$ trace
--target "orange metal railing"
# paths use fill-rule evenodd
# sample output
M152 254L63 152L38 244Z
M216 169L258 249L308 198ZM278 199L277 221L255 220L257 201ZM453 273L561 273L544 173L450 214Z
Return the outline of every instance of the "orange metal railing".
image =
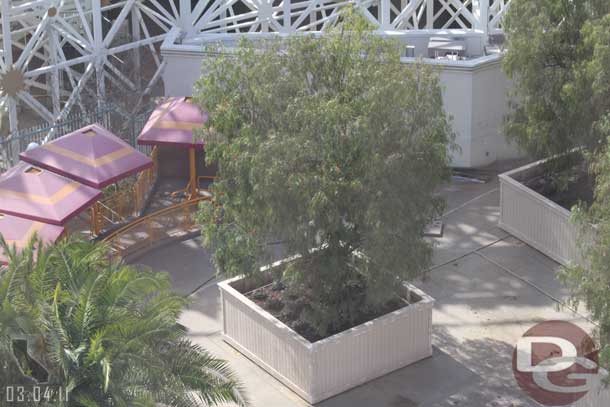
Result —
M200 203L211 199L208 197L201 197L196 199L188 201L163 209L141 218L118 230L103 239L106 242L110 245L112 257L124 257L140 251L149 249L154 245L165 240L173 240L198 231L199 227L196 221L196 216L198 209Z
M202 196L201 192L204 192L203 196L211 196L211 191L207 188L203 188L201 183L205 180L209 182L209 184L213 183L218 177L214 175L203 175L197 177L196 182L196 194L198 195L192 196L191 193L191 181L187 184L185 188L172 192L171 196L175 198L180 196L184 196L188 200L189 200Z
M134 184L129 187L95 203L91 209L91 230L94 235L99 235L102 231L107 230L113 226L118 224L125 223L129 218L140 215L144 208L144 206L152 191L158 178L158 150L155 146L152 151L150 156L153 162L153 166L139 174Z

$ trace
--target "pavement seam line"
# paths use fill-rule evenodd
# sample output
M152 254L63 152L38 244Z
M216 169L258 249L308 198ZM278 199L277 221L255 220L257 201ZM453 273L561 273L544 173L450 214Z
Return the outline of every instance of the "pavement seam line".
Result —
M588 316L582 314L575 309L571 307L564 302L546 291L537 285L527 280L508 268L492 259L482 253L476 251L472 253L477 255L483 259L491 263L503 271L508 274L531 287L545 296L549 298L561 306L567 309L596 326L598 326L598 324L590 319Z
M189 297L193 296L196 294L200 291L206 288L208 284L216 279L217 277L218 276L214 275L208 279L201 284L197 287L189 294L186 296Z
M497 239L485 245L479 247L463 254L449 260L443 263L433 266L428 269L428 272L430 272L450 264L454 262L462 259L472 254L474 254L481 250L483 250L496 244L507 239L512 236L507 235Z
M493 189L473 198L470 200L448 211L441 215L441 218L445 218L450 215L464 208L474 202L486 196L499 190L499 187L498 187L493 188Z

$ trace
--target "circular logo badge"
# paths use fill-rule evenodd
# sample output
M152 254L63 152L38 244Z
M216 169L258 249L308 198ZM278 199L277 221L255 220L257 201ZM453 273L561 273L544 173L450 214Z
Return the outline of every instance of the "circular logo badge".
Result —
M539 324L528 330L518 342L513 353L513 369L515 379L524 392L540 404L548 406L565 406L571 404L584 397L588 392L598 374L598 353L594 341L584 330L573 324L563 321L548 321Z

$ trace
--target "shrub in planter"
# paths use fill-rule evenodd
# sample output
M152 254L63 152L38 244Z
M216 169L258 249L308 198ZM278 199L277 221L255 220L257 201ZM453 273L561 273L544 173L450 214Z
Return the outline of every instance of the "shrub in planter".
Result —
M217 202L203 205L200 214L205 244L214 248L213 260L221 273L256 277L261 267L273 261L271 245L279 241L283 252L300 256L276 272L264 304L269 310L280 309L279 318L312 341L326 337L399 307L403 282L421 274L430 265L431 245L422 237L422 230L441 210L444 202L433 192L447 176L449 129L443 109L438 78L431 66L400 64L398 44L371 34L362 18L352 16L321 38L306 36L277 41L243 42L232 52L220 49L204 66L204 73L197 86L195 101L211 113L205 132L207 158L219 165L219 179L212 185Z
M518 141L519 145L535 158L545 158L582 147L595 148L606 141L599 127L601 118L610 111L609 85L610 71L610 53L607 46L610 34L610 2L594 0L542 0L534 2L527 0L513 0L504 22L508 41L504 67L506 72L515 82L515 104L507 122L506 133Z
M579 208L576 212L575 218L585 231L591 224L595 224L595 233L591 243L583 247L584 259L582 263L563 269L561 275L561 280L571 289L573 306L577 307L583 301L593 320L597 323L598 327L595 333L601 346L600 363L606 369L610 369L610 296L610 154L610 150L607 148L592 159L594 163L592 167L593 172L596 176L595 197L593 204L586 210ZM605 128L610 139L610 115L605 121Z
M581 261L583 251L577 247L577 241L590 241L587 235L577 236L575 227L570 221L570 210L575 206L585 211L592 204L597 172L588 173L595 157L605 150L607 143L605 123L610 112L610 52L607 45L610 40L610 2L594 0L542 0L536 3L525 0L514 0L504 22L508 40L508 52L504 60L505 70L515 82L515 103L507 121L506 130L532 157L545 159L501 176L502 194L502 209L501 226L563 264ZM571 162L573 149L583 152L579 163ZM513 178L524 185L518 185L509 178ZM589 235L592 229L588 227L585 233Z
M509 44L506 64L507 72L517 81L516 95L519 101L509 121L508 131L517 138L522 146L535 156L542 157L565 152L575 147L585 147L585 157L594 181L594 195L590 206L578 206L574 216L585 232L595 225L591 239L579 235L578 240L588 243L580 249L585 258L580 264L572 265L563 270L561 278L572 290L574 306L581 301L585 303L593 320L598 323L598 339L602 347L600 357L601 364L606 368L610 368L610 291L609 287L610 275L610 157L608 148L610 137L610 7L609 1L589 0L544 0L533 2L526 0L513 0L505 24Z

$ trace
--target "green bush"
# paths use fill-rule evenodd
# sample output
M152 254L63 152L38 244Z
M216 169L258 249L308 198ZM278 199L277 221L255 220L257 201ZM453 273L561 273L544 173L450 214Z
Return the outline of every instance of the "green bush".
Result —
M505 71L514 81L513 108L508 118L506 129L508 135L515 139L528 153L538 159L565 152L576 147L598 148L607 142L599 127L600 121L610 110L610 53L608 45L610 38L610 3L606 0L512 0L504 24L508 42L504 65Z
M50 392L37 403L31 400L27 405L78 407L107 407L158 406L187 407L220 405L227 401L243 404L239 385L223 361L215 358L187 339L185 329L176 322L187 303L186 299L172 292L168 275L138 269L108 260L108 246L75 240L65 240L47 248L34 239L24 251L17 252L0 237L0 246L5 253L9 253L9 265L0 273L0 394L2 402L8 401L4 393L8 385L15 390L20 384L33 398L36 385L69 394L68 400ZM41 376L41 367L47 372L48 387L20 373ZM28 354L17 346L15 340L27 340Z

